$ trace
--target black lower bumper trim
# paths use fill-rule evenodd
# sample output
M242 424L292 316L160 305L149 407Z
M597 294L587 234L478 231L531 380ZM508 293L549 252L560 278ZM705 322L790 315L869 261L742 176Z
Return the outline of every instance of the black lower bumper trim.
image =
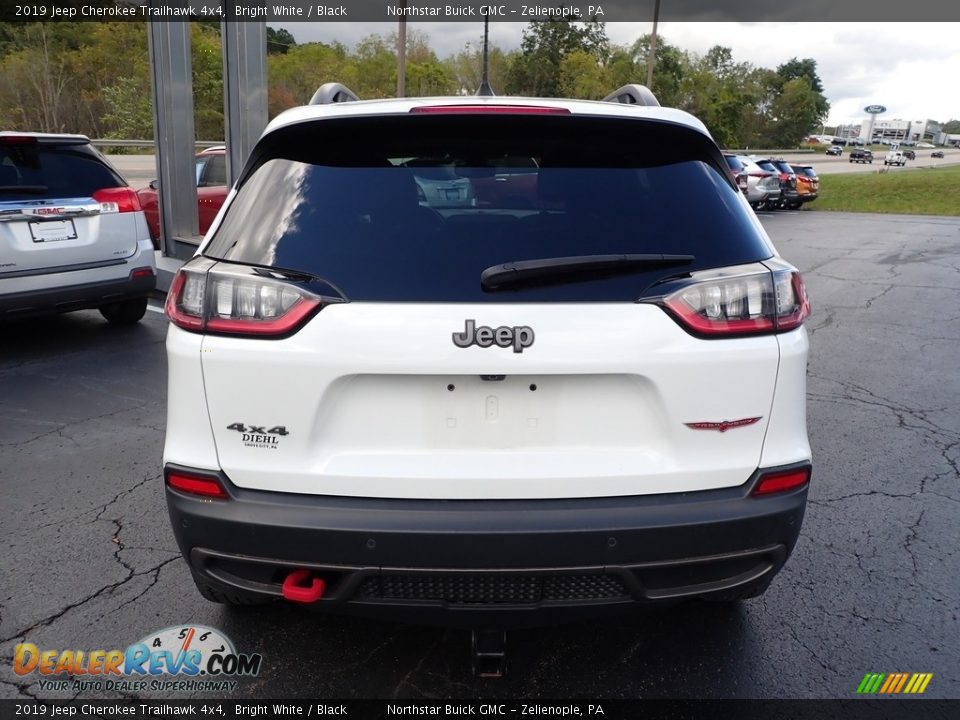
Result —
M325 580L327 591L316 608L346 612L360 607L399 617L402 610L415 610L421 616L521 610L574 609L661 602L693 597L706 597L764 587L782 566L797 540L804 512L807 488L756 499L749 494L759 477L759 471L742 487L669 495L557 500L464 501L400 500L295 495L235 488L221 472L218 476L230 498L220 501L202 500L167 488L168 505L176 539L198 580L230 592L279 599L283 580L293 569L310 569Z
M19 293L0 294L0 317L7 319L39 314L68 312L77 310L98 308L111 303L148 296L156 286L156 275L142 277L128 278L92 283L87 283Z

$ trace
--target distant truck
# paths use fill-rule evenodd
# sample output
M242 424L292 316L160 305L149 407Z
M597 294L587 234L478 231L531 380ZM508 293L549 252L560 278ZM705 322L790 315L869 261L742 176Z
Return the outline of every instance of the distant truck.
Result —
M884 165L894 165L903 166L906 164L907 158L905 154L898 150L894 150L887 153L884 161Z

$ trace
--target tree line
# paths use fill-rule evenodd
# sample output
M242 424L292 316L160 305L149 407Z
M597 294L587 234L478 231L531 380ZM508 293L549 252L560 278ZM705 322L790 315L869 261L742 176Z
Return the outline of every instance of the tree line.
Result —
M144 23L55 23L0 24L0 126L4 129L83 133L92 137L153 138L147 31ZM660 37L652 89L662 104L687 110L702 120L722 147L794 147L821 125L830 109L814 58L793 59L773 69L736 61L730 48L717 45L703 55L681 49ZM603 23L548 20L528 24L519 49L489 48L489 75L497 94L598 99L625 83L645 83L650 36L640 36L631 46L611 43ZM287 30L267 28L268 107L271 117L290 107L306 103L318 86L333 79L347 85L365 99L395 96L397 66L396 35L369 35L351 49L340 43L298 43ZM482 50L480 40L443 59L431 48L429 36L408 25L406 56L406 93L411 96L473 94L480 83ZM219 23L197 22L191 25L196 137L211 140L223 138L223 107Z

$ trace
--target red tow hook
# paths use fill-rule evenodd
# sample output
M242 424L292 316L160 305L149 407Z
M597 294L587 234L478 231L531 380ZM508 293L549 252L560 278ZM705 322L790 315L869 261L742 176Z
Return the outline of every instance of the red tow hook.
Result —
M325 583L323 579L312 575L312 571L308 569L298 569L290 572L284 580L282 587L282 595L284 599L294 602L305 603L313 603L321 599L325 591Z

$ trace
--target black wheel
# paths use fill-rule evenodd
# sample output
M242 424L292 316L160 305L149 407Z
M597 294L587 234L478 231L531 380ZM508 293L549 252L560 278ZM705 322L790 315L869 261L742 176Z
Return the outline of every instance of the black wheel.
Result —
M195 573L192 572L194 582L201 595L208 601L220 604L236 606L243 606L247 607L267 604L273 601L254 595L248 594L238 591L226 591L215 587L209 584Z
M800 209L802 206L802 202L796 202L794 203L790 203L788 206L789 209L794 210Z
M124 325L133 324L142 319L146 311L148 299L145 297L108 304L99 308L101 314L110 324L117 325Z

